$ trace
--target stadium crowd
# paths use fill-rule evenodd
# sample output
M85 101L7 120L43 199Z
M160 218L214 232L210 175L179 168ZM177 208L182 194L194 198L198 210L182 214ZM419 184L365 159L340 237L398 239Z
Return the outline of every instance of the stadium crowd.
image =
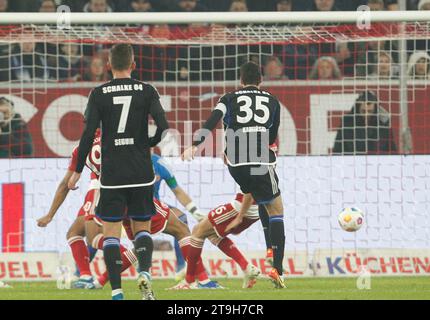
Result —
M283 45L226 46L144 45L135 46L137 66L134 76L145 81L194 81L233 80L237 78L238 66L249 59L261 63L265 80L299 79L322 80L334 80L350 77L372 79L395 79L398 75L398 43L386 41L352 43L336 42L301 44L295 43L287 43ZM73 12L157 12L169 11L190 12L219 11L324 11L355 10L361 5L368 5L371 10L398 10L397 0L269 0L265 1L253 0L126 0L111 1L107 0L43 0L37 1L15 0L0 0L0 12L28 11L55 12L59 5L68 5ZM12 81L27 82L37 78L49 81L104 81L111 76L105 66L108 46L103 45L67 44L24 43L10 45L0 44L0 81ZM411 78L428 79L430 66L427 40L412 41L408 44L409 62L408 71ZM163 38L179 30L181 34L187 34L194 26L145 25L132 27L140 28L141 32L150 32L151 36ZM430 0L408 0L407 9L430 10Z

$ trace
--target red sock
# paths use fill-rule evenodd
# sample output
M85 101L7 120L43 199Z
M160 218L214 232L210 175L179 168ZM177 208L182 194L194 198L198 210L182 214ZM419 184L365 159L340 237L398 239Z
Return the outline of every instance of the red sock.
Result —
M208 275L204 267L203 262L200 256L196 264L195 269L195 276L197 276L198 280L201 281L205 281L209 279ZM178 241L183 256L186 261L191 248L190 241L191 237L189 236ZM188 267L187 269L187 274L188 272Z
M204 242L204 240L192 237L191 236L189 248L187 249L186 250L188 254L186 257L187 265L187 272L185 280L189 283L193 283L195 281L195 277L197 273L199 263L201 260L201 255L202 249Z
M121 252L122 266L121 273L125 271L126 270L137 261L137 259L133 251L125 249L125 247L121 246L120 248ZM109 281L108 271L106 271L98 278L98 282L103 286Z
M89 259L89 254L87 246L83 238L84 237L76 236L69 239L68 240L69 245L71 249L73 257L78 268L81 276L91 276L90 266Z
M218 244L218 248L228 256L232 258L235 262L237 262L242 270L246 270L247 267L249 263L247 260L233 242L233 241L226 237L221 240Z

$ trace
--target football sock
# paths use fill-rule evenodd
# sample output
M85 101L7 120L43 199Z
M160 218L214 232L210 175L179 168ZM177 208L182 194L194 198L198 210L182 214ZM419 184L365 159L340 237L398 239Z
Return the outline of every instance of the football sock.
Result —
M151 236L149 232L145 231L141 231L137 233L136 232L134 244L135 248L135 251L139 265L138 272L149 272L152 262L153 245L153 241Z
M195 275L198 278L199 282L203 282L209 280L209 277L204 267L201 257L198 260L195 270ZM184 238L179 241L178 242L181 248L183 256L187 259L188 255L189 255L191 236L189 236Z
M121 278L122 262L120 248L120 239L113 237L105 237L104 239L103 248L104 258L108 273L111 285L112 290L121 289Z
M204 240L193 237L191 237L190 241L190 245L188 250L187 261L187 272L185 280L189 283L193 283L195 281L195 277L197 269L198 269L199 261L201 261L201 254L204 242Z
M238 263L238 264L242 270L246 270L247 267L249 263L242 253L241 252L236 246L231 239L227 238L224 238L219 242L218 247L221 251Z
M126 270L137 261L137 257L136 256L132 250L127 250L122 245L120 249L121 251L122 266L121 273L125 271ZM106 270L98 279L98 281L101 286L104 286L109 280L109 276L107 271Z
M104 244L104 239L103 234L98 234L93 240L92 247L99 250L103 250ZM120 251L123 252L127 250L127 248L121 244L120 245Z
M263 229L265 240L267 250L272 248L270 233L269 230L269 216L266 209L264 205L259 205L258 207L259 211L259 215L260 219Z
M185 265L185 260L183 254L182 254L180 246L177 240L175 238L174 243L174 245L177 263L176 268L176 272L177 272L182 269ZM188 225L187 216L188 215L184 214L177 218L179 219L179 220Z
M71 249L73 257L78 268L81 277L86 277L91 276L90 266L89 261L89 254L88 249L83 237L79 236L75 236L68 239L68 243Z
M278 215L274 216L270 216L269 220L270 224L270 228L269 232L270 234L273 252L274 257L273 258L273 262L274 268L278 271L279 275L283 275L283 264L285 241L285 237L284 222L283 215Z

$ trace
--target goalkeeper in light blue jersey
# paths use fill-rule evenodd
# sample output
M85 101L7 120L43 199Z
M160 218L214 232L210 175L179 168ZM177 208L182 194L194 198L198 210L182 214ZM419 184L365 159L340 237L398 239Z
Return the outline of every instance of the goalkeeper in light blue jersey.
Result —
M152 152L152 161L156 178L156 181L154 185L154 197L160 200L159 189L163 180L174 194L176 198L193 217L198 221L202 220L205 216L197 207L189 196L178 184L173 172L162 157ZM179 243L176 239L174 242L175 252L177 260L176 275L176 280L181 280L185 275L185 261L182 255ZM183 223L188 224L187 218L186 214L171 206L169 206L172 211Z

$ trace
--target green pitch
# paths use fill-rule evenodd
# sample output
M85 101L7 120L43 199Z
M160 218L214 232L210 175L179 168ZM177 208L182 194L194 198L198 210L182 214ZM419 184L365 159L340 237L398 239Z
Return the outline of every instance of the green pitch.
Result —
M287 289L281 290L274 290L269 280L261 279L252 290L241 289L241 280L235 280L219 279L219 283L227 288L223 290L203 290L173 291L165 289L174 285L174 281L164 280L155 280L153 286L157 299L214 300L234 300L247 299L251 300L272 299L279 299L283 300L292 299L430 299L430 277L372 277L370 290L357 290L355 278L336 278L326 279L322 278L288 279L287 284ZM58 290L54 281L38 283L12 283L14 289L0 289L0 300L11 299L34 299L51 300L76 299L81 300L94 299L110 299L110 291L108 286L101 290ZM128 281L124 283L125 299L141 299L134 281Z

